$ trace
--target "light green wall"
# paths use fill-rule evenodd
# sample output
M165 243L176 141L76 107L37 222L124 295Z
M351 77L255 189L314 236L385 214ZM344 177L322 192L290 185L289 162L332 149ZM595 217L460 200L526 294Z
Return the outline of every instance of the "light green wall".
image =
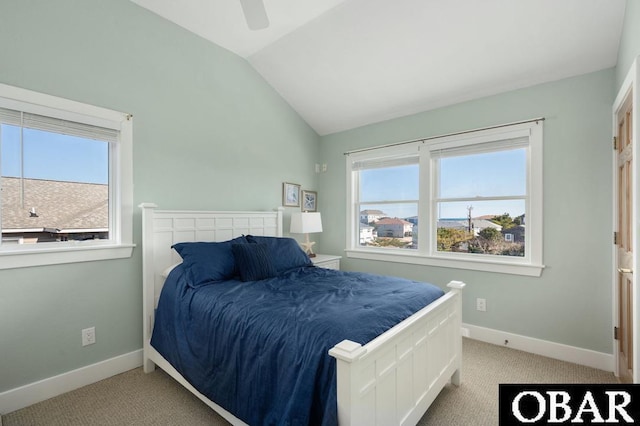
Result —
M328 172L320 175L320 190L323 206L323 232L321 236L322 251L343 256L345 245L345 159L343 153L349 150L437 135L544 116L544 255L545 270L539 278L343 258L344 268L430 281L443 286L452 278L468 283L463 295L463 322L606 353L612 353L611 333L612 321L611 314L612 186L611 111L614 95L615 71L610 69L595 73L506 93L322 137L321 142L321 160L328 165ZM475 311L476 297L487 298L487 313Z
M626 5L623 29L621 37L616 70L616 88L620 88L624 80L634 59L640 54L640 0L627 0Z
M125 0L27 0L0 2L0 82L134 114L134 202L153 201L162 208L251 209L271 209L281 204L281 182L296 182L308 189L317 189L314 168L319 152L319 137L243 59L196 36ZM139 245L132 259L0 271L0 392L141 348L141 262ZM82 349L80 329L96 326L97 344ZM134 221L134 240L140 244L140 215L136 210Z

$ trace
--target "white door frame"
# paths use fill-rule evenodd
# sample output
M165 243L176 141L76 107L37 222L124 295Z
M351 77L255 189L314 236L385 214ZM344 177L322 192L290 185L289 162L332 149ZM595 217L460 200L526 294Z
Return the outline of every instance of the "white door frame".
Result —
M638 245L640 238L639 232L640 202L638 195L638 189L640 182L640 159L638 147L639 139L640 109L638 83L640 83L640 56L634 60L620 89L613 104L612 134L616 137L618 125L617 114L632 89L633 110L632 117L632 147L634 154L632 183L633 187L632 191L634 218L632 225L633 264L632 289L634 302L633 309L633 383L640 383L640 339L638 319L640 303L640 295L638 289L638 279L640 260L640 253ZM612 315L614 326L618 326L619 315L618 302L618 295L617 246L612 244L613 263L612 274L612 302L613 306ZM613 230L618 231L618 209L617 158L612 146L613 184ZM618 341L613 338L614 372L617 377L619 370L619 364L618 360L619 350Z

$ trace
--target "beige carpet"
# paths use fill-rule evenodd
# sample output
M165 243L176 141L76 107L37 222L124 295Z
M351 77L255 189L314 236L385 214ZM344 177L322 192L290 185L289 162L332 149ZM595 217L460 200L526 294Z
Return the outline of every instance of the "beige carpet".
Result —
M142 425L227 425L228 423L160 370L145 375L139 368L3 416L1 426L37 426ZM462 383L461 387L447 386L434 402L419 424L424 425L498 425L498 383L617 383L616 378L611 373L471 340L465 339L463 345L463 368Z

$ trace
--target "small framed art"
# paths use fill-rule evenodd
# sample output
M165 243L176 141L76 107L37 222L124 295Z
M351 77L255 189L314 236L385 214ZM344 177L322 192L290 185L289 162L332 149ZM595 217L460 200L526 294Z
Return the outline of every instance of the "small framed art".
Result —
M301 210L309 212L317 212L317 191L312 191L302 190L301 201L302 199L302 205Z
M296 207L300 206L300 185L291 183L283 182L283 205L289 207Z

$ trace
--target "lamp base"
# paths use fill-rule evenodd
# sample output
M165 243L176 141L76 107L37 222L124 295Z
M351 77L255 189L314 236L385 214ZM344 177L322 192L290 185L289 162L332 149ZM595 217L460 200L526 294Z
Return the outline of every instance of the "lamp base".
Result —
M312 246L316 243L314 242L310 242L309 239L309 235L307 232L305 235L305 242L300 244L303 249L307 255L311 258L316 256L313 252Z

